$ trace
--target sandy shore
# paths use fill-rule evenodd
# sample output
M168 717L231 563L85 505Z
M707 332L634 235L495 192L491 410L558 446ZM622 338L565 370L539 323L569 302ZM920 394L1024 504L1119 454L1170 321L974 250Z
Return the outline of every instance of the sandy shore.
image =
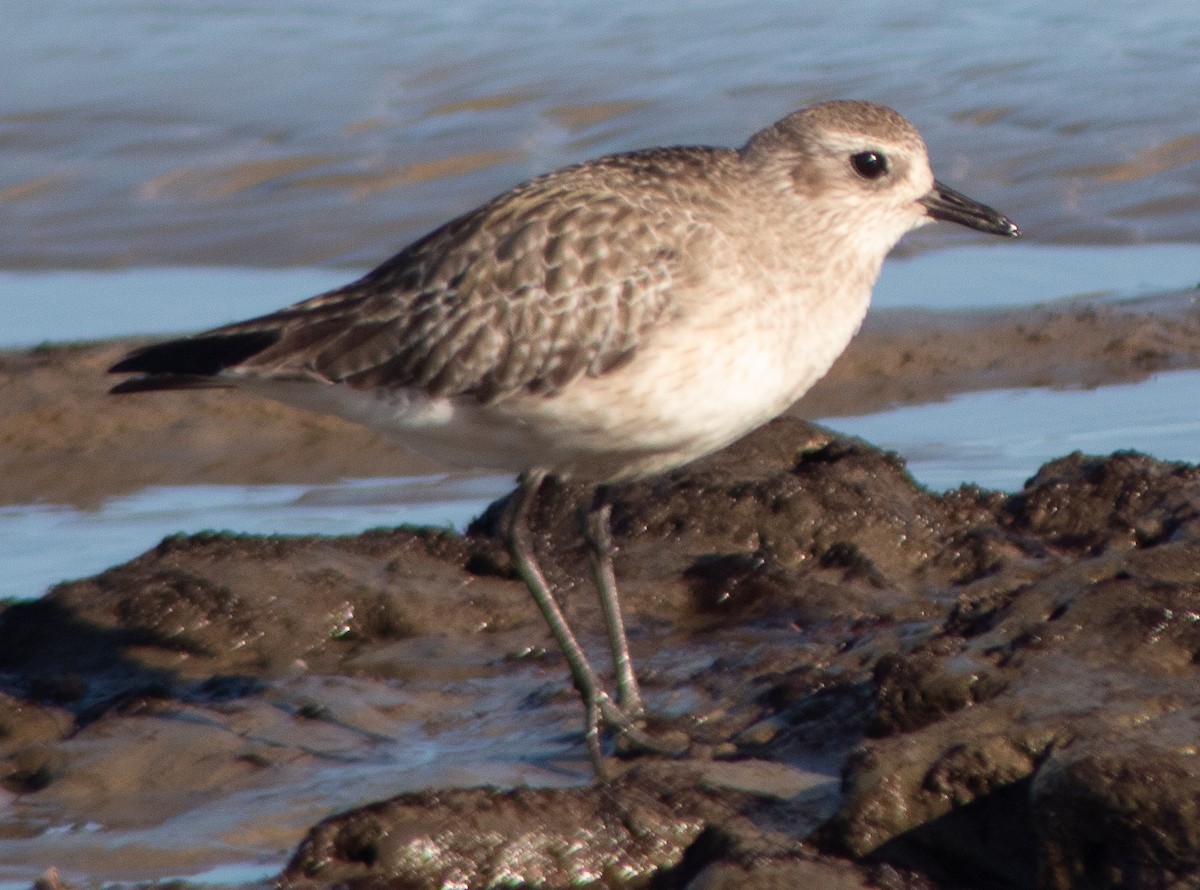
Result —
M113 381L103 371L133 344L109 343L54 347L0 355L0 504L41 502L93 506L104 499L151 485L197 483L323 483L350 477L398 476L432 469L371 432L331 418L319 417L227 391L117 398L105 395ZM936 400L957 392L1021 386L1091 386L1139 379L1157 370L1200 366L1200 313L1193 304L1195 291L1124 304L1067 304L1054 308L980 313L881 313L873 315L831 372L792 410L795 417L814 418L866 413L890 406Z

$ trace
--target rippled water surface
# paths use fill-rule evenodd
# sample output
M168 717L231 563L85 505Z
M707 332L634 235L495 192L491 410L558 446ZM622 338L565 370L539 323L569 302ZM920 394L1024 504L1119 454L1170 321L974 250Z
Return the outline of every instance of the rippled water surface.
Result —
M1192 0L1113 5L1076 0L1055 3L961 4L946 2L828 4L700 2L686 4L449 2L166 4L134 0L56 4L8 0L0 73L0 222L21 236L0 239L0 266L373 264L420 232L533 174L604 152L676 142L738 145L755 129L808 102L835 97L869 98L896 106L921 126L940 177L1010 212L1034 239L1090 244L1200 239L1200 22ZM970 237L941 227L921 234L921 244Z

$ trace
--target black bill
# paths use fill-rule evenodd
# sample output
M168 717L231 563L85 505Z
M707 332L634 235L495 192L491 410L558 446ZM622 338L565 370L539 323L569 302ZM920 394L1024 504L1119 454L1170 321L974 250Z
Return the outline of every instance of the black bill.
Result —
M953 222L988 233L1012 237L1020 236L1020 231L1017 225L995 210L935 181L933 189L918 201L925 206L929 215L935 219Z

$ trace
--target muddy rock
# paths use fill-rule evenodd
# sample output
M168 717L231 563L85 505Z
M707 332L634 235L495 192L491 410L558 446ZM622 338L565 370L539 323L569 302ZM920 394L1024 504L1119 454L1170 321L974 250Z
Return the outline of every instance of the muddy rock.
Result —
M1195 747L1196 718L1180 720L1176 718L1154 721L1154 733L1099 735L1070 742L1054 752L1037 773L1031 789L1032 808L1038 823L1040 882L1047 887L1126 886L1165 888L1200 886L1200 768Z
M485 791L480 789L418 792L329 819L311 831L282 876L289 881L318 877L324 887L328 881L350 881L367 876L388 881L390 886L424 890L448 886L585 886L605 881L621 885L645 881L659 872L678 865L709 822L726 822L740 812L753 809L755 799L749 794L705 789L700 771L659 769L633 769L619 781L594 789Z
M259 677L276 675L298 662L334 666L371 645L433 633L464 634L505 621L497 618L512 598L513 587L466 571L472 561L488 561L496 547L491 541L465 542L445 533L397 530L343 538L288 537L270 538L211 533L167 539L143 556L89 579L59 585L44 599L12 606L0 622L0 670L14 669L43 686L71 681L74 689L55 690L50 697L85 698L89 678L135 672L145 681L157 674L167 684L180 677L208 678L234 672ZM452 610L445 610L445 588L463 589Z
M568 886L654 887L1179 888L1200 880L1200 469L1128 453L1101 458L1073 455L1047 465L1015 496L967 488L937 496L913 484L897 457L786 418L688 469L611 490L617 573L649 705L694 742L680 760L615 759L612 785L514 781L507 790L430 785L325 819L300 840L283 880L301 887ZM512 735L517 761L553 766L534 738L566 740L579 757L578 708L561 663L494 533L497 504L464 537L407 529L338 539L207 536L169 539L137 560L0 613L0 762L8 794L87 817L97 807L115 820L150 793L172 815L231 788L266 789L298 773L318 750L353 762L414 733L442 744L478 731ZM593 495L582 485L548 483L533 510L535 546L577 632L598 653L603 629L577 524ZM116 781L110 741L174 762L169 806L161 778L141 764ZM489 685L507 674L518 678L498 698Z
M891 868L867 867L819 854L796 838L818 824L824 802L802 771L769 762L747 760L734 763L695 762L634 765L617 780L597 788L433 791L407 795L327 819L310 832L282 876L289 887L367 884L421 890L451 886L724 888L805 886L808 880L839 889L884 886L920 888L926 886ZM874 883L879 874L890 876L891 884Z
M870 739L848 760L844 775L845 802L825 836L860 856L874 854L916 861L932 859L963 875L988 864L996 880L1056 887L1171 886L1170 871L1195 862L1193 798L1187 803L1200 724L1196 684L1200 667L1200 549L1192 525L1200 474L1194 469L1127 454L1103 460L1075 456L1048 466L997 513L1007 535L1034 539L1008 580L1003 563L982 578L958 585L957 602L938 627L901 656L881 659L875 669L876 712ZM1179 788L1183 801L1159 801L1177 823L1164 830L1159 803L1147 809L1129 804L1142 786ZM1169 843L1130 844L1134 822L1151 835L1171 836ZM1077 754L1103 737L1103 767ZM1075 805L1067 821L1054 813ZM1095 837L1112 841L1100 853Z

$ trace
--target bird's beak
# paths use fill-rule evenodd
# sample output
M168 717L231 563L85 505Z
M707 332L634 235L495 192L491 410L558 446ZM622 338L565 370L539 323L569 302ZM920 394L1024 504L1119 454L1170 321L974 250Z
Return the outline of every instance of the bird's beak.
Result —
M918 200L926 209L929 216L935 219L953 222L984 232L1011 237L1020 236L1020 231L1017 225L995 210L935 181L933 189L927 194Z

